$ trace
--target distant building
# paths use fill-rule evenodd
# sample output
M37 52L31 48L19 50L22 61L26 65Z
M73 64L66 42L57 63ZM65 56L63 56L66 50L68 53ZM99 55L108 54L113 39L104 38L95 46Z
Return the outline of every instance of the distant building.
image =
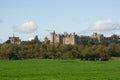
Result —
M15 44L21 44L21 39L20 41L19 37L16 37L12 36L14 37L9 37L9 39L10 43Z
M103 37L103 35L95 33L91 36L77 36L79 35L75 34L75 31L73 34L69 34L66 32L63 33L65 34L56 34L54 30L53 32L50 33L50 44L69 44L73 45L78 44L84 41L91 41L95 43L97 43L101 42L101 41Z

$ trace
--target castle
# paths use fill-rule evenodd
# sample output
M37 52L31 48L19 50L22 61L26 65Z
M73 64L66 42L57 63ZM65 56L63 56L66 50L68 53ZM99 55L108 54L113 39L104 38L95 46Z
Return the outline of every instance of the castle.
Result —
M50 44L48 43L53 44L63 44L68 45L69 44L73 45L78 44L85 42L91 42L96 43L100 43L104 37L102 34L93 33L93 35L91 36L80 36L74 33L76 32L71 33L73 34L69 34L66 32L63 33L65 34L56 34L54 30L53 32L50 33L50 40L46 37L45 36L44 43L46 44ZM10 43L15 44L21 44L21 39L20 41L19 37L14 37L14 34L13 37L9 37L9 39ZM39 41L38 36L35 36L34 42L35 41L39 42L37 41Z
M19 37L16 37L12 36L14 37L9 37L9 39L10 43L15 44L21 44L21 39L20 41Z
M96 43L102 42L100 41L103 39L103 35L101 34L93 33L93 35L91 36L79 36L76 34L75 33L75 32L71 34L69 34L66 32L63 33L65 34L56 34L54 30L53 32L50 33L50 44L67 44L65 45L69 44L73 45L78 44L85 41L90 41Z

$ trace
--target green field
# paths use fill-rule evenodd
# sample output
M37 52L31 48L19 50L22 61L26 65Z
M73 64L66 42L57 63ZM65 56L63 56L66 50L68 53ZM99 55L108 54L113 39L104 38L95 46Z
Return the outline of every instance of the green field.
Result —
M4 60L0 60L0 80L120 80L120 58L115 58L115 59L108 61L103 62L99 61L89 61L71 60L22 60L14 61Z

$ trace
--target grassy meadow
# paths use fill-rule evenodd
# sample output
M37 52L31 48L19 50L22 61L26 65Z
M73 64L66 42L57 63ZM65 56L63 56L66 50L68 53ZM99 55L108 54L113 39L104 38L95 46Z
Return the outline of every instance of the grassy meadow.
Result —
M0 80L120 80L120 58L113 58L112 60L108 61L102 61L104 62L98 61L89 61L71 60L0 60Z

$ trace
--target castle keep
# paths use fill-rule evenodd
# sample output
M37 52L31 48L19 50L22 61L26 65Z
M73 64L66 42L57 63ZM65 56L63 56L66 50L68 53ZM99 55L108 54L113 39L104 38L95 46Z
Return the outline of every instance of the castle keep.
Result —
M50 44L69 44L73 45L78 44L84 41L90 41L96 43L102 42L101 41L103 37L103 36L104 35L95 33L91 36L79 36L76 34L75 33L75 32L71 34L69 34L66 32L63 33L65 34L56 34L54 30L53 32L50 33Z

